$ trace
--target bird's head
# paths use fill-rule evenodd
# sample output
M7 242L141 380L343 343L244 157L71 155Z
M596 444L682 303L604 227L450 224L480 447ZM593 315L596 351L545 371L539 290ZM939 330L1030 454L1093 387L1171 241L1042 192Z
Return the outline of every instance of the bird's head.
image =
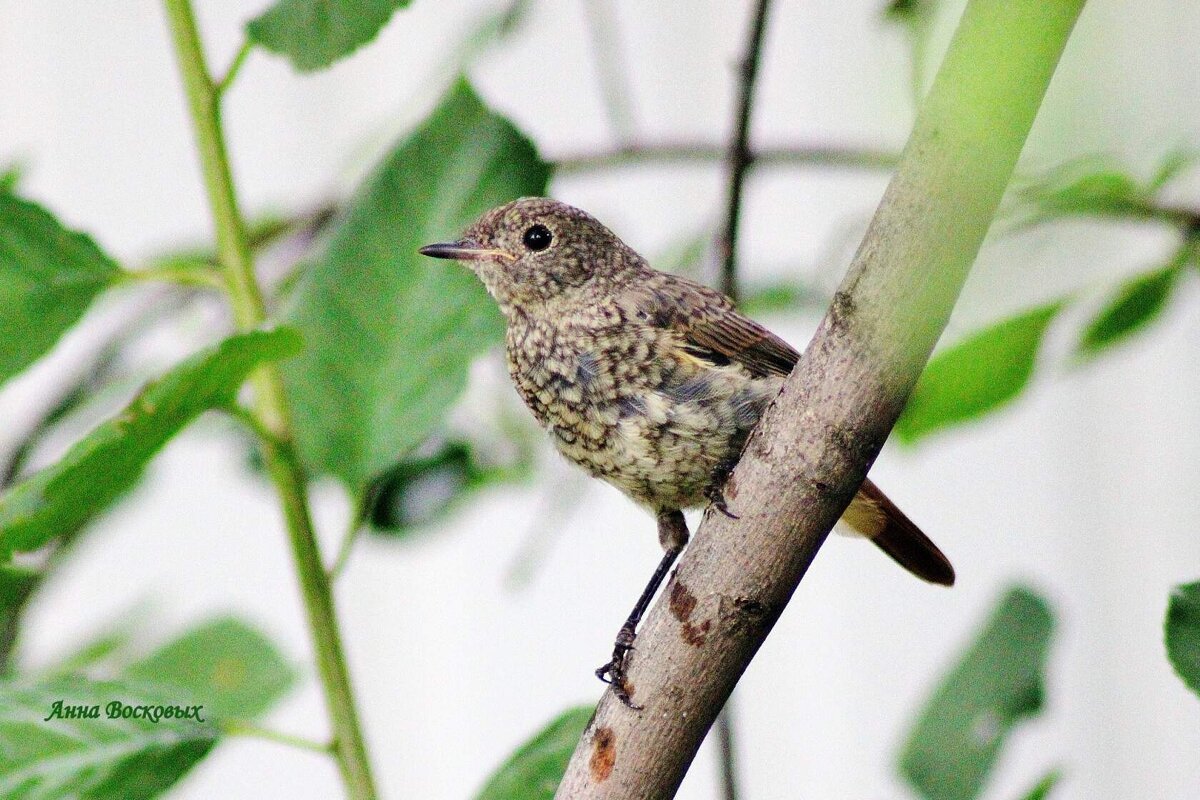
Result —
M638 257L614 234L590 215L569 205L546 198L523 198L490 210L468 227L459 241L433 244L421 248L419 253L432 257L458 260L473 270L506 313L513 309L531 310L554 299L585 299L638 261Z

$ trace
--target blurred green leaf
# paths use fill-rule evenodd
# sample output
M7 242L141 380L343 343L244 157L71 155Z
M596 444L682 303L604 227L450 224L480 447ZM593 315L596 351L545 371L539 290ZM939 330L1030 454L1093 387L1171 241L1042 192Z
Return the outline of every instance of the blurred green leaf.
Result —
M183 706L188 703L167 690L119 683L96 682L76 677L53 680L40 685L0 684L0 796L8 800L48 800L67 797L77 800L145 800L158 796L173 785L213 748L218 739L218 728L212 716L205 714L203 723L195 718L162 718L157 721L133 718L107 718L108 705L114 701L129 706ZM63 715L69 707L93 707L98 718L50 718L58 701Z
M96 295L109 285L120 270L87 235L68 231L49 213L37 205L0 190L0 342L0 384L27 367L50 349L66 331L80 319Z
M417 528L445 518L458 504L472 493L488 486L522 480L528 477L532 470L531 453L523 451L512 464L493 464L485 462L471 442L459 439L439 440L424 446L384 474L373 484L367 516L371 531L392 537L409 535Z
M475 22L471 31L463 40L454 62L457 71L471 64L480 53L509 37L520 27L528 16L530 4L529 0L509 0L511 1L485 13Z
M932 14L935 4L932 0L889 0L883 12L884 18L893 21L907 24L919 19L924 19Z
M42 574L39 570L10 564L0 564L0 675L7 674L12 667L10 658L13 644L16 638L21 612L31 594L41 582Z
M178 687L218 717L228 719L252 719L264 713L291 688L295 681L295 673L271 642L262 634L236 618L222 617L201 624L151 654L127 667L123 676L136 682L152 683L162 687Z
M12 564L0 564L0 620L4 620L3 613L14 604L22 602L31 587L36 585L41 580L41 571L36 569Z
M1165 639L1168 656L1177 674L1192 691L1200 695L1200 582L1177 586L1170 598L1165 624Z
M1027 794L1023 796L1022 800L1045 800L1057 785L1062 776L1060 770L1054 769L1042 778Z
M26 171L26 165L22 162L12 162L0 168L0 194L15 192L24 176Z
M327 67L335 61L348 55L375 38L397 10L408 6L412 0L279 0L272 7L247 24L247 34L254 41L267 49L286 56L299 71L313 71Z
M1048 604L1033 591L1018 587L1007 591L986 625L956 665L941 681L925 706L904 747L900 759L900 771L919 794L928 800L971 800L978 796L1009 734L1018 722L1041 711L1044 694L1044 672L1054 620Z
M300 328L310 346L284 369L296 415L297 435L302 455L312 471L336 475L356 493L428 437L465 386L468 367L476 355L502 340L503 324L499 312L475 277L463 266L422 257L415 251L424 244L454 238L483 211L519 196L543 194L550 174L531 143L507 121L488 110L465 81L458 81L423 125L395 148L361 188L334 234L324 257L304 271L286 317Z
M40 673L49 676L65 676L82 672L99 664L119 659L130 647L136 631L140 626L142 614L136 609L132 609L115 620L95 631L86 639L48 668Z
M934 355L921 376L894 431L902 442L912 443L936 431L983 415L999 407L1019 394L1028 384L1046 329L1064 306L1064 299L1036 308L984 329Z
M794 310L806 306L817 307L818 295L809 287L797 282L779 282L760 286L746 286L745 295L739 305L742 311L751 316Z
M1106 306L1086 327L1079 343L1078 350L1081 354L1093 355L1129 337L1146 326L1161 315L1173 291L1186 259L1175 258L1166 267L1132 278L1123 283Z
M1181 174L1195 166L1200 160L1200 151L1189 147L1183 147L1172 151L1166 154L1146 187L1150 193L1156 194Z
M1017 191L1017 199L1029 209L1023 224L1039 224L1068 216L1107 216L1144 218L1151 203L1153 193L1143 188L1136 179L1110 160L1097 157L1085 157L1067 163L1028 183Z
M259 364L287 357L297 351L301 343L294 331L282 329L268 332L253 332L235 336L186 360L164 376L145 387L120 415L102 424L71 448L59 462L29 477L0 496L0 554L37 549L55 537L73 533L135 485L149 461L163 445L205 410L231 403L248 374Z
M579 707L564 712L515 752L510 758L489 780L477 796L477 800L552 800L565 771L569 760L594 711L593 707Z
M694 278L698 277L712 241L712 235L710 227L706 226L700 230L684 234L671 241L655 258L653 262L656 269Z

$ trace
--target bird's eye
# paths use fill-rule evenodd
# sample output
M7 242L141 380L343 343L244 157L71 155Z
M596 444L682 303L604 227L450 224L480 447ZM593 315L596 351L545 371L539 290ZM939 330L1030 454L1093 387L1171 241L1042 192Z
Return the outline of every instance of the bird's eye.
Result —
M541 251L549 247L552 241L552 233L546 226L539 224L535 224L526 230L523 235L523 242L526 247L533 251Z

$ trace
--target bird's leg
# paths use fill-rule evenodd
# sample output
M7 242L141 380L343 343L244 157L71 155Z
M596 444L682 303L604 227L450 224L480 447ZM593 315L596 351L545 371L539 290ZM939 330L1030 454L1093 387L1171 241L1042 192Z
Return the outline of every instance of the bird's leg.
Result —
M627 654L633 649L637 626L672 565L688 541L689 533L682 511L676 509L662 512L657 515L659 538L665 552L633 610L619 631L615 640L612 659L596 670L596 675L603 681L612 685L614 693L628 707L641 710L641 706L634 704L628 691L625 672Z
M711 481L705 492L705 497L715 509L727 517L736 520L740 518L734 513L728 507L723 491L725 485L737 461L730 461L721 464L714 470Z

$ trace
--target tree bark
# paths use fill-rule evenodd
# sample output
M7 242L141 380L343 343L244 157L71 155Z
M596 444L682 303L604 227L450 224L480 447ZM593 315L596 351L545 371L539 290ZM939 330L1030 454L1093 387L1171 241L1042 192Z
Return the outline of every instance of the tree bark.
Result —
M663 594L644 621L629 663L629 689L641 712L622 705L610 691L602 699L571 760L556 797L654 799L673 796L713 720L783 610L827 534L846 507L886 439L944 326L988 227L1084 0L970 0L893 177L846 277L810 345L750 440L724 491L737 520L709 511Z

